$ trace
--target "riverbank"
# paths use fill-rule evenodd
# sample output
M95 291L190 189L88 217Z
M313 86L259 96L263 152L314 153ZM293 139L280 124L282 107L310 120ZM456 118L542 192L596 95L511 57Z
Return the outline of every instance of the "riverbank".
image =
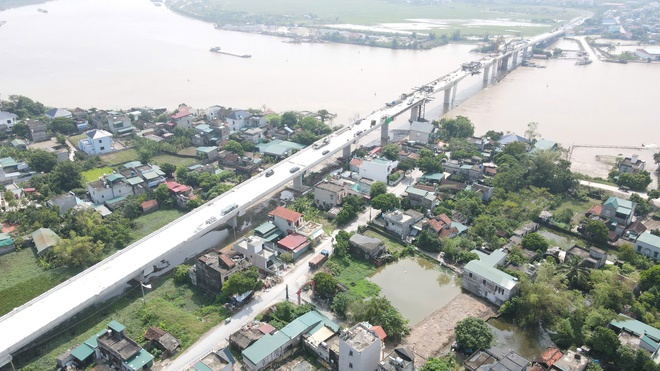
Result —
M8 9L21 7L23 6L39 4L45 3L51 0L0 0L0 12Z
M492 317L496 316L497 312L496 308L486 302L466 293L461 293L445 305L425 318L412 328L410 334L402 340L402 344L408 347L417 355L423 359L416 358L416 365L422 366L429 357L436 357L448 353L455 337L454 332L454 328L458 322L468 317L477 317L485 320Z

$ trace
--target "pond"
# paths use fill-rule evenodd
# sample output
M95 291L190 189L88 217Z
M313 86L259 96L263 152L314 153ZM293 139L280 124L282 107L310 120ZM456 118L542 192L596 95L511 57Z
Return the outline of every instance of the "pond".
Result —
M555 346L546 332L542 331L525 330L500 318L491 318L486 322L491 326L496 338L496 345L490 349L495 355L502 356L512 350L516 352L527 359L532 360L539 355L546 347Z
M404 317L410 320L410 325L413 326L424 318L448 303L461 292L461 286L458 277L450 271L443 269L435 263L422 258L405 258L380 268L368 279L381 287L382 294L390 300L395 307L399 309Z

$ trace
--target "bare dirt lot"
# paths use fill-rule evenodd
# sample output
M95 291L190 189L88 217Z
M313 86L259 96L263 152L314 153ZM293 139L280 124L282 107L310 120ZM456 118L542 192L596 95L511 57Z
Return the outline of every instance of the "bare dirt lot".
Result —
M478 317L485 320L496 315L496 309L485 301L479 299L469 294L461 293L450 302L442 308L428 316L411 329L411 333L401 342L424 360L416 358L416 364L423 365L426 359L447 353L454 339L454 327L460 321L468 317Z

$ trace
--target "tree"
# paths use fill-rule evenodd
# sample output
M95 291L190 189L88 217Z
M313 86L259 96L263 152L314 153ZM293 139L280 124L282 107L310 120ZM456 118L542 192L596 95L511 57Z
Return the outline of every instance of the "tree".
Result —
M446 357L438 358L430 357L425 365L419 371L443 371L452 370L456 368L457 364L455 359L452 355L452 357Z
M660 164L660 152L658 152L653 155L654 162L657 164Z
M333 298L337 292L337 286L338 282L336 278L330 274L322 272L314 274L313 280L315 284L315 290L316 294L323 298L328 299L333 299Z
M474 126L470 120L466 117L460 115L452 119L441 119L440 124L441 131L440 132L440 138L444 140L444 141L448 141L452 138L468 138L474 134Z
M170 191L166 184L160 183L156 188L154 192L154 196L161 208L167 208L172 206L174 201L171 195L170 196Z
M616 354L616 350L619 348L620 344L617 334L612 330L608 328L602 327L598 327L595 331L590 340L590 344L592 345L592 349L598 352L607 358L612 359Z
M82 174L82 167L76 162L67 161L57 164L53 169L49 178L53 187L63 192L67 192L76 188L82 188L84 185Z
M403 318L401 314L391 303L386 297L373 297L364 303L363 310L356 319L358 322L367 321L372 325L381 326L388 336L388 337L395 341L399 340L404 336L409 333L408 320Z
M57 159L55 155L49 152L42 150L30 150L28 154L27 162L31 169L37 172L42 172L47 173L51 172L53 168L57 165Z
M400 208L400 201L396 195L388 193L384 194L381 194L377 196L372 200L371 204L373 208L383 211L392 211L396 209Z
M9 95L9 102L4 102L2 109L13 113L19 116L20 119L31 117L36 117L40 116L44 114L46 110L43 104L21 95Z
M474 351L481 348L487 349L494 343L495 337L492 331L485 321L479 318L473 317L470 317L458 322L455 328L456 340L464 349L468 349Z
M557 272L563 274L565 274L572 287L578 288L584 286L588 280L589 272L588 268L584 267L582 261L580 257L576 255L571 255L558 267Z
M399 148L398 144L390 143L382 147L382 156L392 161L394 161L398 160L399 154Z
M12 128L12 133L16 136L20 138L29 138L31 134L31 131L28 125L22 122L17 122Z
M522 240L522 247L528 250L533 251L538 251L543 253L549 248L549 243L542 236L537 233L532 233L524 236Z
M77 127L74 122L72 118L64 117L59 117L52 120L50 124L50 128L52 132L67 135L77 131Z
M362 301L356 295L350 291L340 292L341 293L336 294L332 300L331 310L335 313L340 317L344 319L348 317L348 313L349 309L353 303Z
M189 281L188 268L189 270L190 266L185 264L183 264L178 266L175 270L174 277L174 282L179 285L188 283Z
M538 131L539 122L531 122L529 123L528 124L528 128L525 132L525 136L529 143L534 143L539 136L540 138L540 134Z
M608 236L608 230L606 225L602 221L596 220L589 220L584 227L585 233L587 236L596 242L603 243L607 242Z
M645 216L653 210L653 206L650 202L643 198L637 193L632 193L628 200L636 203L635 210L635 215Z
M225 145L225 149L229 151L233 152L241 156L245 153L240 143L234 140L229 140Z
M640 277L640 289L644 291L648 290L655 286L660 286L660 265L656 265L648 269L641 272Z
M322 110L317 111L317 115L318 114L321 121L321 122L325 123L326 120L331 116L329 112L325 109L320 109Z
M102 259L104 246L103 242L94 242L91 236L78 236L72 231L70 239L63 239L53 248L54 262L58 265L65 265L75 267L88 267L96 263Z
M633 190L638 191L645 191L648 186L652 181L651 177L649 172L644 170L636 174L632 174L626 173L620 174L616 181L617 185L622 186L626 186Z
M387 192L387 184L383 182L379 181L373 182L370 188L370 196L372 200L376 197L382 194L386 194Z
M413 170L416 166L416 164L414 160L409 158L405 158L399 162L397 166L398 169L403 171L406 172L410 170Z
M172 176L175 172L177 169L178 168L174 165L170 163L163 163L160 165L160 169L164 172L167 177L172 177Z
M222 293L227 296L231 296L244 293L251 290L255 290L259 289L261 283L259 279L259 273L254 267L249 270L232 274L225 282L222 287Z
M298 125L298 117L296 113L294 112L285 112L281 117L281 124L290 128L293 128Z
M515 158L520 160L524 156L527 154L527 146L524 142L520 141L516 141L507 144L503 147L501 152L498 154L497 158L507 155L513 156ZM497 163L500 164L499 160Z

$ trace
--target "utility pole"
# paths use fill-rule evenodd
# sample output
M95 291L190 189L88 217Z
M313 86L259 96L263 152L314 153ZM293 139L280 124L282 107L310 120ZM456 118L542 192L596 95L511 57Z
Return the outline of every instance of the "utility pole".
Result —
M142 295L143 301L143 305L146 305L146 299L145 295L144 288L150 289L153 287L149 284L146 284L146 285L142 282L140 282L140 284Z

